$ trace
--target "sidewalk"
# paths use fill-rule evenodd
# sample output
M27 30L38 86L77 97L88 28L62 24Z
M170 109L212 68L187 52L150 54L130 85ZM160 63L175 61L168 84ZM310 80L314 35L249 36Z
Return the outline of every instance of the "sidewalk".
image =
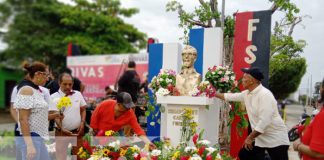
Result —
M299 122L301 114L304 113L304 109L302 105L296 104L292 104L290 105L286 105L286 125L289 131L289 129L290 129ZM289 156L289 160L299 160L298 153L294 151L292 147L292 142L288 152ZM311 108L307 108L306 110L307 114L311 115L312 110Z

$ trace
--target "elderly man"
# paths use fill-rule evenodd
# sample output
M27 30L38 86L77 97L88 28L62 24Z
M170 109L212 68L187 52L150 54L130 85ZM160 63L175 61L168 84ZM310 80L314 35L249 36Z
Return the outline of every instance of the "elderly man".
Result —
M61 123L58 118L56 121L56 129L55 133L56 147L56 158L59 160L65 160L67 156L68 145L77 139L77 146L81 146L82 142L82 138L84 134L84 127L86 115L85 106L86 108L86 103L82 95L79 91L72 90L73 83L73 79L71 75L67 73L64 73L59 76L59 83L60 87L59 91L58 91L51 95L53 102L50 106L51 110L59 111L57 107L57 103L60 98L65 97L69 97L71 100L72 106L66 107L63 111L64 118ZM78 147L72 147L72 154L76 155L77 151L78 151Z
M199 84L201 80L201 77L199 73L197 73L194 67L194 64L197 58L197 50L193 47L188 45L184 47L182 54L182 59L183 63L181 71L176 77L176 89L179 91L180 95L188 95L189 93L194 87L195 86Z
M217 93L215 97L228 101L239 101L245 104L249 119L252 129L252 131L246 139L244 145L239 154L240 160L264 160L265 154L265 149L269 154L272 160L288 160L288 155L289 141L286 127L284 123L279 114L277 107L277 103L272 93L266 88L262 86L261 81L264 77L261 71L258 68L254 67L247 69L248 68L241 69L244 73L242 83L243 87L246 89L240 93L224 93L226 94Z

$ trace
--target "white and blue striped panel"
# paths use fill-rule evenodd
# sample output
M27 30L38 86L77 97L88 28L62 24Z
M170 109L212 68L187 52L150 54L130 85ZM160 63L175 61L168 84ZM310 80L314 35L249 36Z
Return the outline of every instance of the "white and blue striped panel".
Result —
M208 70L208 68L213 66L214 65L220 65L222 64L223 42L223 32L221 28L201 28L199 29L191 29L189 35L189 44L197 49L198 54L197 59L195 65L197 72L204 76Z

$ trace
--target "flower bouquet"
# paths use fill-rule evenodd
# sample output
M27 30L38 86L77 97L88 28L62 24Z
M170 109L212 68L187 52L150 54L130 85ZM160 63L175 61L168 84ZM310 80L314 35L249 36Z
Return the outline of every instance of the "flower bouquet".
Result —
M194 88L189 94L189 95L196 96L205 96L211 98L215 97L216 91L216 89L211 85L209 81L202 81L198 86L194 87Z
M221 66L213 66L213 67L208 69L208 71L205 76L205 79L211 83L215 88L218 92L225 93L230 92L233 87L237 85L237 81L235 81L235 74L234 72L230 70L228 66L225 67Z
M149 88L152 90L155 95L160 96L173 95L174 90L176 82L176 73L174 70L168 69L161 69L159 74L156 76L154 76L150 84L149 83Z

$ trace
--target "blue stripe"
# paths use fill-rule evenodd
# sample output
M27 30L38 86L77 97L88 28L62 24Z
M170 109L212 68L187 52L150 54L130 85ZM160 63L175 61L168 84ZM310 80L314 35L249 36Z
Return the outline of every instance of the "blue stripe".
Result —
M191 29L189 35L189 44L197 49L197 59L195 63L195 67L196 71L202 75L203 75L203 64L204 40L204 29L202 28L198 28L200 29Z
M148 79L150 83L152 79L152 78L157 75L162 67L163 61L163 44L159 43L161 44L150 44L149 47L149 54L148 73ZM151 113L151 114L147 119L147 136L160 136L160 124L157 123L157 120L160 119L160 115L152 120L152 116L151 115L156 113ZM149 96L150 96L152 100L153 94L149 89ZM151 126L150 124L151 122L155 122L155 126ZM159 110L159 106L155 106L157 112ZM153 102L151 99L151 103L153 104Z

